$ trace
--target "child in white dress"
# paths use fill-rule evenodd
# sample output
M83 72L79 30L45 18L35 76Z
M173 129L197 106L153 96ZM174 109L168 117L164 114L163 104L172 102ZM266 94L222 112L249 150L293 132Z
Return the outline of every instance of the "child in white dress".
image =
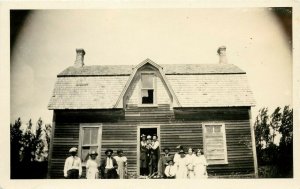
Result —
M194 160L194 166L195 178L199 179L203 179L208 178L208 176L206 168L208 164L207 163L206 159L202 150L200 149L198 149L196 153L196 156Z
M99 173L98 169L98 165L96 161L96 157L98 154L97 152L93 151L90 154L90 159L87 161L86 166L86 178L89 179L98 179L98 175Z

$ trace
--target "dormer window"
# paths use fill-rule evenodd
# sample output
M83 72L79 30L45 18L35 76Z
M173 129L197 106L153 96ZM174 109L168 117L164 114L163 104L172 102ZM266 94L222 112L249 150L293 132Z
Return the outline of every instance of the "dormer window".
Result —
M155 77L154 73L141 73L141 104L144 105L151 105L155 104L155 91L156 93L155 86Z

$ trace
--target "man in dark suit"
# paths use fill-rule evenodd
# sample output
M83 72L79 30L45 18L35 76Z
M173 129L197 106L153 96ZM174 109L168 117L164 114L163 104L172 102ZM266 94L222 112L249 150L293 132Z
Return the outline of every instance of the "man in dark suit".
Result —
M114 179L118 178L118 175L116 170L118 167L117 161L112 157L113 151L114 150L109 149L105 151L106 157L101 160L100 165L101 178L104 179Z

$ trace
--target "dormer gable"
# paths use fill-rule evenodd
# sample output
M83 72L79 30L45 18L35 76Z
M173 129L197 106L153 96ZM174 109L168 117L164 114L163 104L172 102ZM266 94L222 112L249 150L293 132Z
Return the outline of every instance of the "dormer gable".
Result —
M140 107L155 107L161 103L170 105L170 107L176 107L180 106L180 105L176 96L166 77L162 67L157 64L148 58L142 62L135 67L132 72L122 92L119 97L117 102L114 108L126 108L127 105L133 104Z

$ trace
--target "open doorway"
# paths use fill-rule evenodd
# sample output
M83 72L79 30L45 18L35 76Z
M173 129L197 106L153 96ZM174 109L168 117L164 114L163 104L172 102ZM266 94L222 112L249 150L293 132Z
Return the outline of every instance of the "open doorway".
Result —
M153 141L153 136L157 136L157 140L159 140L159 126L152 126L154 125L144 126L144 125L138 127L138 135L137 156L138 154L137 163L137 170L138 176L147 176L152 173L153 173L154 170L149 165L150 161L152 161L151 157L152 157L151 153L152 150L147 147L147 146L150 142L151 145ZM151 139L147 138L147 137L151 136ZM159 151L159 148L156 150ZM140 137L143 136L145 137Z

